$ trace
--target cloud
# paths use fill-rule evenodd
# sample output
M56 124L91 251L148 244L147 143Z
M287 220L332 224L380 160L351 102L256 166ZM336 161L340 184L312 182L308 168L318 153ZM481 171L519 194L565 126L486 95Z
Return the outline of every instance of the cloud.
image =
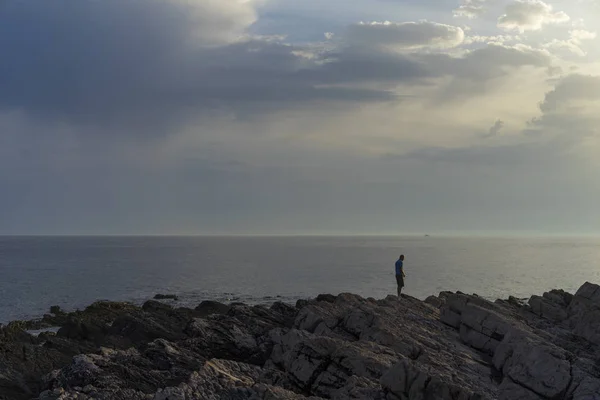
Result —
M572 39L580 41L583 40L588 40L595 39L597 36L596 32L594 32L583 30L573 30L569 32Z
M425 146L408 152L402 156L397 156L428 163L455 165L478 165L506 171L513 168L524 173L533 172L546 175L552 169L564 179L573 180L571 167L580 166L589 162L596 162L597 156L594 149L598 149L600 133L600 76L575 74L571 74L556 81L553 89L546 92L543 99L538 105L542 115L528 121L529 128L522 131L527 135L501 135L495 144L442 146ZM497 120L484 137L496 137L505 127L504 120ZM590 158L581 157L584 150L589 144L593 144ZM586 168L595 168L589 163ZM590 143L589 138L595 138Z
M441 54L424 55L425 63L431 66L433 73L451 78L445 86L441 86L433 102L437 105L475 96L483 96L488 94L496 88L501 88L505 83L504 79L514 75L523 67L547 68L551 65L552 59L549 53L545 50L539 50L523 45L510 46L495 44L490 44L485 47L469 51L461 57L451 57Z
M552 6L540 0L518 0L506 6L505 14L498 18L498 27L502 28L509 31L514 30L521 32L540 30L544 25L564 23L570 20L570 17L563 11L554 12Z
M458 56L439 52L458 45L464 40L464 31L458 27L426 21L397 23L389 22L350 25L347 31L325 43L301 44L286 43L281 37L252 36L246 30L257 18L253 1L218 2L214 0L174 1L151 0L122 2L118 0L46 2L26 0L7 3L0 15L0 72L0 112L18 111L42 125L72 125L83 133L153 137L169 135L201 118L231 114L235 118L256 118L262 115L303 107L321 108L323 103L346 105L400 101L396 88L434 84L436 79L449 76L483 84L486 80L506 74L504 68L546 64L543 54L532 50L491 46ZM420 50L432 51L438 54L424 54Z
M539 48L537 35L501 35L484 19L474 22L472 36L465 38L466 28L436 22L448 21L433 2L363 2L333 15L315 12L316 1L293 3L306 10L306 17L285 15L285 5L268 13L255 1L179 0L79 1L14 0L3 3L0 18L0 182L0 232L5 233L164 233L265 232L345 228L349 232L398 228L391 215L402 215L402 229L462 229L469 220L482 227L491 222L524 224L531 212L563 195L565 200L547 213L551 218L573 209L583 215L596 210L595 195L581 196L591 185L575 184L589 169L590 181L597 186L597 169L580 162L599 123L600 85L597 77L577 74L559 78L576 64L584 72L596 66L562 61L555 53L559 42ZM470 17L483 14L487 1L464 1L459 14ZM582 49L593 34L578 28L566 40ZM525 31L539 23L525 18L511 24ZM550 9L539 26L562 19ZM537 135L513 134L524 126ZM473 143L474 135L495 137ZM354 23L359 20L395 22ZM557 74L549 80L546 70Z
M428 47L441 48L451 48L460 45L464 40L465 35L463 30L459 27L427 21L395 23L386 21L384 22L375 22L354 24L349 27L346 32L346 39L349 43L367 46L373 45L396 49L416 49Z
M581 100L590 101L595 101L600 100L600 76L575 74L571 74L559 81L556 85L554 89L546 94L544 100L540 105L541 111L545 113L554 113L569 110L574 103Z
M540 116L531 119L524 133L531 135L542 135L550 137L561 137L571 141L575 144L580 144L592 137L598 137L600 122L600 76L576 74L570 74L557 81L553 89L546 93L543 101L539 104ZM595 147L586 145L590 150ZM597 158L594 153L593 158Z
M0 67L0 109L17 109L38 116L95 123L102 121L108 124L143 120L154 114L164 115L194 103L189 97L189 82L181 82L193 75L195 69L211 69L210 63L197 58L202 51L209 51L213 46L232 44L257 17L251 2L238 0L225 3L212 0L181 1L177 0L120 1L116 0L84 1L69 0L58 2L25 0L5 2L0 17L0 57L3 61Z
M485 5L487 2L487 0L463 0L461 5L457 9L453 10L454 17L465 17L470 19L474 19L480 16L486 12Z
M407 158L439 164L462 165L494 167L508 167L517 168L525 166L538 164L537 167L553 162L547 158L549 154L555 155L567 153L563 143L557 142L542 144L529 141L524 143L506 144L495 146L475 146L457 147L453 148L449 147L425 147L411 152L405 156Z
M562 40L554 39L550 42L544 45L545 48L556 50L566 50L569 52L578 56L583 57L587 55L587 52L582 48L583 42L591 40L596 39L597 33L585 30L572 30L568 32L570 36L568 40Z
M489 130L483 137L485 138L489 138L497 136L503 128L504 128L505 124L502 120L497 120L494 124Z
M206 112L255 109L279 109L285 104L296 104L312 101L334 101L342 102L391 100L389 92L364 88L316 87L322 80L312 74L320 65L297 54L295 50L305 50L274 40L250 37L245 31L257 16L250 1L223 2L212 0L176 1L129 1L105 0L97 2L68 0L61 2L24 1L5 3L0 18L0 88L0 111L19 110L42 122L73 123L91 128L103 127L110 132L125 131L147 135L157 132L169 132Z
M464 44L467 45L483 43L484 44L488 44L503 45L507 43L512 42L519 41L519 37L511 35L498 35L490 36L474 35L470 35L465 38Z
M452 75L477 81L484 80L503 75L506 73L505 67L510 67L517 68L523 66L545 67L549 65L551 61L550 54L546 51L533 48L523 45L508 46L492 44L482 48L470 51L461 57L450 57L443 55L430 55L424 56L431 64L436 66L441 73L444 71L451 72Z

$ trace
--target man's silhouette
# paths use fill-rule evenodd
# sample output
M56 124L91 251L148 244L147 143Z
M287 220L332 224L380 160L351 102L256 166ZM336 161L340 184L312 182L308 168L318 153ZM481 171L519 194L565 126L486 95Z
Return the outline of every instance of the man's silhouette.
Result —
M395 266L395 270L397 285L397 294L399 298L401 295L402 288L404 287L404 278L405 276L403 268L404 255L400 255L399 259L396 261Z

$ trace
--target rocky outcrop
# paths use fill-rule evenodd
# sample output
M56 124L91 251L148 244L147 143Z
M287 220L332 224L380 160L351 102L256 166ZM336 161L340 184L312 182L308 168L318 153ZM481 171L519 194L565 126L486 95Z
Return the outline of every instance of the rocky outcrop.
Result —
M177 295L169 294L156 294L154 297L155 300L172 300L176 301L178 300L178 296Z
M529 304L533 313L543 318L558 322L562 321L568 318L568 314L567 309L573 299L574 296L561 290L553 290L553 291L545 293L541 296L532 296L529 300Z
M196 313L194 314L198 317L204 317L215 314L227 314L231 308L230 306L214 301L204 301L195 309Z
M475 295L443 292L424 301L405 296L390 296L382 300L366 299L352 294L324 295L292 305L277 302L268 307L204 302L195 309L178 308L153 300L140 307L122 303L101 302L74 313L66 313L56 307L40 321L18 322L0 328L0 399L97 399L126 400L257 399L364 399L387 400L425 399L448 400L600 400L600 287L587 282L574 295L556 290L532 297L527 302L513 298L491 302ZM59 325L58 333L27 334L26 329L41 329Z

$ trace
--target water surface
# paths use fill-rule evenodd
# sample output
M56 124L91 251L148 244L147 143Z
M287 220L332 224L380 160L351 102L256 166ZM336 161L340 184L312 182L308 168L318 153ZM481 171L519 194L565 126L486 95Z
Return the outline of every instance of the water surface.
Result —
M275 300L293 301L326 293L350 292L378 298L395 293L394 263L400 253L405 253L406 284L405 293L421 298L446 290L476 293L489 298L528 297L557 287L573 292L586 281L600 282L600 239L400 237L0 237L0 322L40 316L53 304L68 309L81 308L98 299L122 300L141 302L159 293L175 293L181 297L180 304L195 305L206 298L224 301L271 302Z

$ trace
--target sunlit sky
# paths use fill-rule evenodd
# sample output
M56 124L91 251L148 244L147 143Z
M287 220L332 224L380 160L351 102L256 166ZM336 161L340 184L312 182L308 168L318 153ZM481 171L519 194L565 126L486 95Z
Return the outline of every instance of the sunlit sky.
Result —
M600 134L600 39L595 28L600 25L600 0L462 0L4 0L0 4L0 234L214 234L341 233L534 232L561 234L600 233Z

